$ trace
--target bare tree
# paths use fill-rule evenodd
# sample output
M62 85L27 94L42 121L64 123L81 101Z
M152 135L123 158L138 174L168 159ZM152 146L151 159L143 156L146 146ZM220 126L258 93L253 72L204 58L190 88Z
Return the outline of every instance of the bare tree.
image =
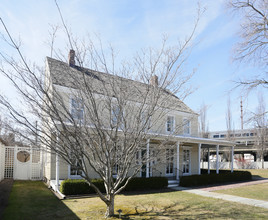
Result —
M241 21L241 25L240 36L242 40L235 49L235 60L240 61L247 63L252 63L264 69L263 73L253 79L243 80L239 81L239 84L251 89L257 86L261 85L267 88L268 84L267 74L268 56L268 0L231 0L229 3L230 8L237 12L241 13L242 17Z
M208 106L204 103L203 103L200 108L199 115L199 126L200 136L203 138L208 138L209 128L208 122L207 119L207 112Z
M226 118L226 125L227 131L227 135L226 139L229 140L233 140L234 133L233 122L231 108L231 102L230 97L229 95L227 102Z
M258 106L255 113L254 113L252 118L251 119L252 123L253 122L255 130L254 132L256 133L255 144L254 144L257 149L257 157L260 158L260 159L262 163L262 168L264 168L264 158L268 153L268 124L267 113L264 99L262 94L259 94L258 101L259 101Z
M209 134L209 127L207 119L207 114L208 106L204 103L203 103L200 108L199 113L199 127L200 137L204 138L208 138ZM207 150L208 149L205 148L201 149L201 155L202 165L202 169L204 166L204 161L207 155Z
M225 138L226 139L230 141L234 141L234 131L232 115L231 108L231 103L230 96L228 96L227 102L226 119L226 124L227 134ZM224 151L223 156L230 161L231 161L230 159L230 155L231 155L229 151Z
M0 72L10 80L20 96L22 100L24 111L11 103L4 96L0 95L0 103L9 112L9 116L19 125L17 130L29 143L36 144L36 136L41 149L56 154L77 170L78 174L82 176L96 192L107 207L106 217L114 215L114 197L123 190L129 182L140 170L144 163L148 163L155 154L162 152L160 147L166 145L164 138L159 148L139 157L139 163L135 162L140 151L144 148L151 137L157 138L158 131L164 126L160 123L170 110L179 108L190 111L181 100L191 93L187 83L192 75L181 71L181 67L185 62L191 51L191 43L199 18L199 14L192 32L186 39L173 46L168 46L167 39L163 39L162 46L158 49L152 48L144 49L132 60L118 64L113 47L107 50L99 39L98 44L89 39L88 43L75 41L70 33L68 34L71 50L69 56L69 64L47 57L47 69L30 64L22 53L20 48L9 32L3 20L0 18L1 23L5 31L5 41L17 51L18 59L0 53L2 65L0 67ZM92 183L91 172L95 172L104 182L106 193L102 193L99 188ZM53 30L52 45L56 37L56 29ZM175 127L170 133L176 133L179 127ZM36 121L43 125L36 128ZM88 69L83 66L90 65L92 69ZM53 47L50 51L56 51ZM68 91L63 89L68 87Z

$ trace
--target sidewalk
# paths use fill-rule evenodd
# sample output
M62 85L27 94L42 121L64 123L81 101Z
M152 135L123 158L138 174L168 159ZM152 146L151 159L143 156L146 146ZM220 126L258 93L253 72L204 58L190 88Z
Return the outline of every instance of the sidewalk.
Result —
M227 201L236 202L248 205L264 208L268 209L268 201L259 200L246 198L242 197L224 194L220 193L213 192L211 191L226 189L239 187L251 185L266 183L268 182L268 179L263 179L261 180L251 181L243 183L231 184L221 186L217 186L200 188L196 189L196 188L176 187L172 188L172 189L191 193L202 196L220 199L226 200Z

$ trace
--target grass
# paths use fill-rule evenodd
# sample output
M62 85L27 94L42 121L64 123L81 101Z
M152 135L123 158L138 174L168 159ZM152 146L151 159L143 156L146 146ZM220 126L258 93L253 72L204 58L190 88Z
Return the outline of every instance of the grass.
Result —
M35 181L15 181L8 202L8 206L5 210L2 218L6 220L27 219L73 219L79 219L76 215L57 198L53 194L50 190L49 191L43 182Z
M257 177L268 178L268 169L245 169L245 171L247 171L251 172L251 173L253 177Z
M232 195L238 196L255 199L268 201L268 183L263 183L265 184L261 184L246 186L242 187L216 191L217 192Z
M120 195L116 197L115 206L115 210L123 209L123 219L268 219L268 210L251 206L244 205L237 203L233 203L217 199L207 198L184 192L168 192L134 195ZM9 204L4 213L4 220L15 219L102 219L105 212L105 204L98 198L69 199L60 201L48 190L44 184L40 182L20 181L15 181L10 197Z

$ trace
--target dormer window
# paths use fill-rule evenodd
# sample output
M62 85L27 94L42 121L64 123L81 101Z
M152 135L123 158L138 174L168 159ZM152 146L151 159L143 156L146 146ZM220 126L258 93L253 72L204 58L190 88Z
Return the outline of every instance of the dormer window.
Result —
M188 119L184 119L183 122L183 129L184 135L190 135L190 129L191 131L190 124L190 120Z
M83 100L79 98L71 98L71 113L73 120L77 120L82 121L84 120L84 109Z
M167 118L166 127L166 131L169 132L174 132L175 120L174 116L168 116Z

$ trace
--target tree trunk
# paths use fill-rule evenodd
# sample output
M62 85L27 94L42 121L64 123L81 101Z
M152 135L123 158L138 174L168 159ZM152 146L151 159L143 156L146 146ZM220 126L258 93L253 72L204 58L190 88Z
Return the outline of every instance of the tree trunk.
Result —
M114 195L110 195L110 199L108 203L106 203L107 208L106 210L105 217L108 218L106 217L110 217L114 216L114 197L115 197Z

